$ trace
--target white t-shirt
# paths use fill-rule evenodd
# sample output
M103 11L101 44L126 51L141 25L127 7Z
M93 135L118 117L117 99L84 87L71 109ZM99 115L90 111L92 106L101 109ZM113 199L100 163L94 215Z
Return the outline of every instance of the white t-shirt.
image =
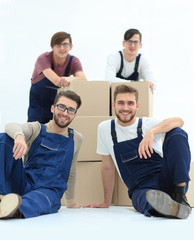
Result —
M112 53L108 56L107 61L106 71L105 76L106 81L109 81L110 83L115 82L125 82L129 80L127 80L119 78L117 78L116 75L120 68L121 62L121 57L119 51ZM156 86L156 81L154 78L153 72L151 70L150 65L144 55L141 55L139 63L138 71L139 73L139 80L142 81L142 80L147 81L145 80L150 81L154 83L154 89ZM126 61L123 55L123 68L121 75L126 78L129 77L134 71L135 64L136 58L134 61L130 62ZM122 53L123 54L123 50Z
M98 127L97 149L97 153L101 155L111 155L118 172L120 172L119 171L115 157L113 147L113 143L111 133L111 120L107 120L102 122L101 122ZM117 141L120 142L130 140L137 138L137 130L138 122L139 118L136 118L136 122L133 124L129 126L124 127L119 124L118 123L116 118L115 121L115 128L117 136ZM161 120L157 120L152 118L143 117L142 120L142 137L144 136L148 129L149 129L155 126L161 122ZM159 154L162 158L163 157L162 144L162 139L164 138L165 134L156 134L154 138L153 144L152 146L155 152Z

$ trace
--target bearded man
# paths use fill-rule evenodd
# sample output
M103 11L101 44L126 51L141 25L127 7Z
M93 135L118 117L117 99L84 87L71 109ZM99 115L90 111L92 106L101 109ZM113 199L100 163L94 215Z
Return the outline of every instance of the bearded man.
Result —
M105 121L99 124L98 129L97 153L102 155L102 177L104 189L104 202L89 204L88 207L98 207L106 208L110 206L112 199L114 181L115 167L128 189L128 194L135 209L146 216L155 216L184 219L188 217L191 211L191 207L188 203L185 195L188 189L189 175L191 157L187 133L180 128L183 126L183 120L178 117L169 118L162 121L144 117L140 118L136 117L136 113L139 107L138 97L138 93L136 89L132 87L124 85L120 85L115 88L113 105L116 115L116 119Z
M60 201L65 191L66 206L70 208L78 208L83 206L74 201L75 182L76 174L76 165L82 141L82 135L76 131L67 127L77 115L77 111L81 104L81 99L74 91L60 91L56 97L54 103L51 107L51 111L53 115L53 119L49 122L45 124L41 124L38 122L29 122L24 124L12 123L6 125L5 132L0 134L0 198L0 219L15 218L28 218L57 212L61 206Z

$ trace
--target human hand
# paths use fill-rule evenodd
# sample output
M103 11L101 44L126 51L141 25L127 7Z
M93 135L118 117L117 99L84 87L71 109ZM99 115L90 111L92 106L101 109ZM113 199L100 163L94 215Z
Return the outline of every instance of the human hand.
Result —
M151 129L147 131L143 139L142 140L139 145L138 151L140 158L144 157L146 160L148 155L150 158L152 153L153 155L153 150L152 146L154 138L154 134L152 130Z
M27 146L26 144L24 135L20 134L18 134L15 139L14 143L13 152L13 156L15 159L16 160L17 160L23 157L25 154L27 150Z
M154 87L154 86L153 82L149 81L147 81L149 86L153 93Z
M85 207L92 208L107 208L110 206L104 202L99 202L101 203L94 203L87 205L85 205Z
M61 77L61 87L65 87L69 86L72 79L71 77Z
M75 203L73 204L65 207L70 208L83 208L85 206L83 204Z

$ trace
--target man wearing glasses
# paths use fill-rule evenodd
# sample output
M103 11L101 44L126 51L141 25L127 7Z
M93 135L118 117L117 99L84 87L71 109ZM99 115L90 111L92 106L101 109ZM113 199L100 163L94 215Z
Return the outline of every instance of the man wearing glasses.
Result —
M37 121L41 123L46 123L52 119L52 115L50 109L56 95L58 87L65 87L69 85L72 80L86 80L85 74L83 72L81 64L78 58L69 54L69 51L73 48L72 42L71 35L65 32L57 32L52 36L51 40L51 44L52 51L41 54L36 61L35 66L32 77L31 84L29 101L28 116L28 122Z
M70 208L78 208L83 206L74 202L74 197L76 170L77 160L82 141L82 135L76 131L68 127L75 117L78 109L81 104L81 99L77 94L70 90L68 91L61 91L57 94L54 103L51 107L51 111L53 114L53 118L48 124L41 124L38 122L30 122L23 124L11 123L6 125L5 133L0 134L0 151L1 155L0 160L0 219L15 218L28 218L51 213L56 213L59 209L61 205L60 201L65 191L66 206ZM24 165L21 157L24 157Z
M122 51L118 51L113 53L109 55L107 60L106 75L105 77L107 81L110 81L110 83L115 82L138 81L139 80L149 81L149 85L152 90L155 88L155 84L156 84L153 74L150 68L149 64L144 56L140 54L138 54L139 50L142 46L142 35L139 30L135 29L130 29L126 31L124 35L123 46L124 47Z

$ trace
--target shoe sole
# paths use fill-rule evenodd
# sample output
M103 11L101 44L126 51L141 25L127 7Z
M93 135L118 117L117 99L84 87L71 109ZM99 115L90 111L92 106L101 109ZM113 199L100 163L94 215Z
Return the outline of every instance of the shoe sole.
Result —
M189 215L191 212L191 208L175 201L166 193L161 191L155 190L149 190L146 194L146 198L147 200L154 209L158 212L166 216L170 216L182 219L186 219Z
M8 218L13 216L18 209L21 203L21 197L19 195L15 194L11 194L13 193L9 194L8 194L2 197L0 204L0 218L3 219Z

